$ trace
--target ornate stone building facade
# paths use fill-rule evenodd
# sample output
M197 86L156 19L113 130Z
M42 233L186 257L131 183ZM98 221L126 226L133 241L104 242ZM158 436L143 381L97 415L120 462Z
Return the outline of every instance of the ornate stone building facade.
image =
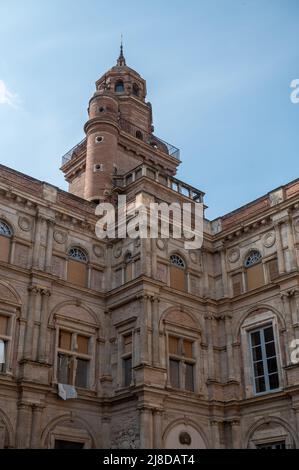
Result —
M89 103L89 117L85 126L86 138L63 158L62 170L69 184L69 193L1 165L0 173L0 448L216 448L299 447L299 367L292 355L294 340L299 339L299 290L298 275L299 223L299 180L294 181L214 221L204 220L204 241L201 249L186 250L182 239L131 239L99 240L95 234L97 202L105 200L114 201L118 194L126 195L128 200L201 203L205 194L175 177L179 162L179 150L153 135L151 106L146 100L146 84L139 74L127 66L122 51L117 64L96 82L96 91Z

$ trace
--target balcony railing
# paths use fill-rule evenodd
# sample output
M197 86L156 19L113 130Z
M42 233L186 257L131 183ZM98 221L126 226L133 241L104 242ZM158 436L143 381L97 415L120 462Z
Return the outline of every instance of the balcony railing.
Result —
M62 166L72 159L73 158L80 154L86 144L86 138L84 138L80 143L75 146L65 154L62 158Z
M131 135L150 146L151 148L156 149L179 161L180 159L180 150L172 145L153 135L145 131L126 120L120 118L120 126L123 131ZM80 154L86 144L86 137L80 143L75 146L65 154L62 158L62 166L68 162L72 159Z
M203 202L205 193L177 179L177 178L160 173L158 169L146 164L142 164L122 175L113 175L114 186L121 188L125 188L136 181L142 177L146 177L151 179L188 198L195 202Z
M176 160L180 160L180 150L174 146L159 138L147 132L128 121L121 118L120 121L120 125L122 130L130 134L136 138L142 141L153 148L159 150L176 159Z

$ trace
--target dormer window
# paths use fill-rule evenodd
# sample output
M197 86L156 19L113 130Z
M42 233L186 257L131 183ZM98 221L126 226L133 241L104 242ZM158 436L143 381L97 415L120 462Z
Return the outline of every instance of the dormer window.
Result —
M119 80L121 81L117 81L115 85L115 91L116 93L120 93L124 92L124 85L123 81Z

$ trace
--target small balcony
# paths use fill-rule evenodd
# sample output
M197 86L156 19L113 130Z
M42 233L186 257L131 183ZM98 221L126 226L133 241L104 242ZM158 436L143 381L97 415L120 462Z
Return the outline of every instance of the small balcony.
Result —
M62 166L64 165L72 159L80 155L82 152L86 147L86 143L87 139L85 137L80 143L75 146L65 154L62 158Z
M114 175L113 178L114 185L119 188L125 188L131 184L135 182L142 177L146 177L159 183L182 195L195 202L203 203L205 193L185 183L174 177L166 175L160 172L155 168L145 164L142 164L130 171L122 175Z

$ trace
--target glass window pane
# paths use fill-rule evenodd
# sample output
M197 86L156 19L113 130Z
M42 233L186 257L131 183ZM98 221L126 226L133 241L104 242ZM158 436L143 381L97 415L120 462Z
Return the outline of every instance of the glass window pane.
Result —
M271 326L267 328L266 328L262 331L264 331L264 336L265 342L272 341L274 340L273 327Z
M260 332L258 331L251 334L251 336L252 346L256 346L261 344Z
M269 380L270 390L273 390L279 388L279 378L277 373L269 375Z
M185 389L190 391L194 391L194 366L191 364L187 364L186 362L185 367Z
M72 357L60 354L58 356L58 382L62 384L71 384L71 375L72 370L71 365L71 358Z
M179 388L180 384L179 377L179 361L178 361L171 359L169 360L170 372L170 382L173 387L178 388Z
M276 355L275 344L273 341L269 343L267 343L265 344L265 348L267 357L272 357Z
M132 377L132 359L130 356L129 358L125 358L123 364L124 362L124 386L127 387L131 385Z
M256 377L265 375L264 374L264 370L263 361L259 361L255 363L254 364L254 376Z
M256 388L256 393L260 393L265 391L266 389L265 385L265 381L264 377L260 377L255 380Z
M276 372L277 372L277 361L275 357L267 360L268 373L270 374Z
M0 340L0 371L3 371L5 362L5 343L1 338Z
M253 348L252 347L253 361L258 361L262 360L262 351L261 346L258 346Z
M88 369L89 361L87 360L81 359L77 359L77 365L76 372L75 385L78 387L87 388L87 383Z

